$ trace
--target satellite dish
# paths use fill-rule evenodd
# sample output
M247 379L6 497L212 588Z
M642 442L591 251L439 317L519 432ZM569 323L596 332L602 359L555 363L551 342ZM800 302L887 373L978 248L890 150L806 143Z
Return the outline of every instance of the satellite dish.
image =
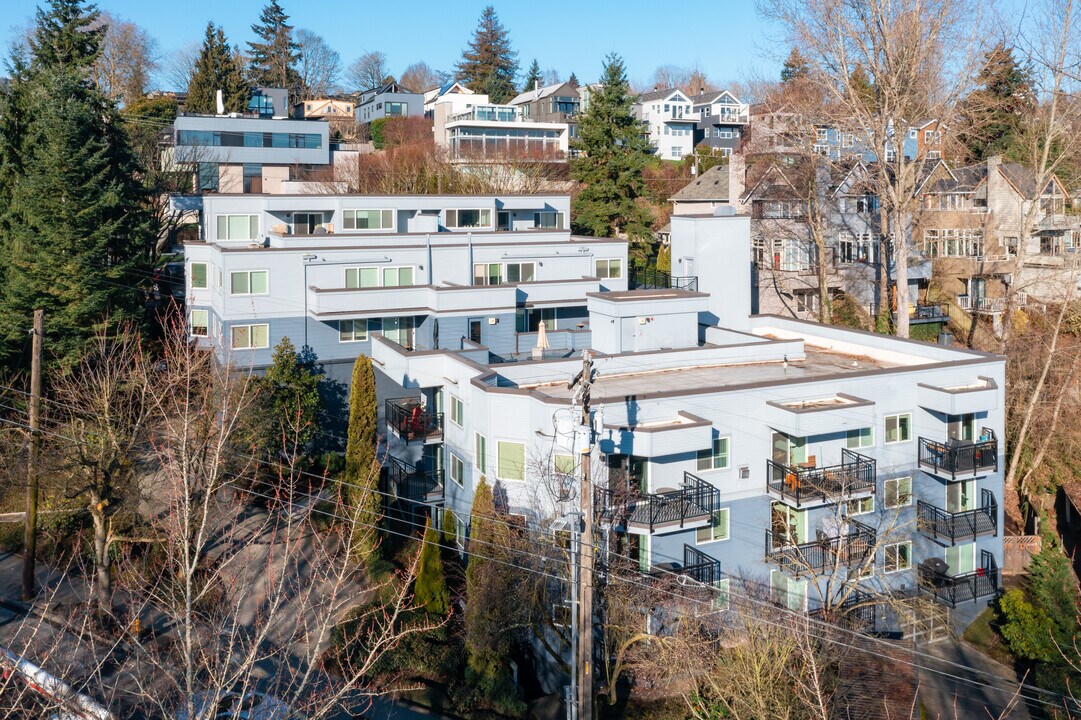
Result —
M217 115L223 115L225 112L223 97L223 93L221 89L216 90L216 99Z

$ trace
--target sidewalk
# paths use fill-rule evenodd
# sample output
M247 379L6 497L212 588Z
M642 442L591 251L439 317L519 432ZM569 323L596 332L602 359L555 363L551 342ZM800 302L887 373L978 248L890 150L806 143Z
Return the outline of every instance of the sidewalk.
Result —
M952 639L919 648L933 658L921 658L919 662L939 672L918 671L919 699L928 720L961 720L967 718L1008 718L1012 720L1031 720L1032 716L1022 697L1016 696L1020 683L1012 669L997 662L965 643Z

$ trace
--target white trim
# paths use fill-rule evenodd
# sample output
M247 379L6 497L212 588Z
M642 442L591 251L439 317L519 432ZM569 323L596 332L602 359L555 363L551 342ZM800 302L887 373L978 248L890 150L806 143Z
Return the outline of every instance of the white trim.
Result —
M913 561L912 554L913 544L911 540L887 544L883 546L883 573L890 574L911 570L913 566ZM892 570L888 569L887 551L891 548L901 547L899 546L908 546L907 559L907 565L904 567L899 567Z
M914 437L913 419L913 413L909 411L885 415L883 418L884 438L884 445L893 445L912 441ZM904 439L891 441L889 439L889 433L886 426L886 422L891 418L898 418L898 431L900 428L900 418L905 416L909 417L908 426L908 437Z
M266 296L270 294L269 281L269 269L253 269L251 270L230 270L230 280L229 295L233 297ZM266 290L263 292L251 292L252 280L252 274L263 273L266 277L265 282ZM248 292L233 292L234 283L233 279L235 275L240 275L243 274L247 275Z

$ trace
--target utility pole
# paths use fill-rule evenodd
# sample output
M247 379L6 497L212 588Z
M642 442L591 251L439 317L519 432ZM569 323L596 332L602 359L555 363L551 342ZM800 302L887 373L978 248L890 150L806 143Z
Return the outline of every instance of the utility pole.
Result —
M22 595L24 600L31 600L35 596L36 588L35 577L36 555L36 521L38 498L38 464L40 449L40 437L42 382L42 364L44 321L44 311L39 309L34 312L32 335L32 361L29 424L30 428L30 440L27 472L28 478L24 535L24 562L22 578Z
M577 596L578 640L575 661L577 681L577 720L592 720L593 714L593 592L595 552L594 548L591 467L593 440L593 431L590 413L590 391L593 380L591 351L584 350L582 369L569 384L569 388L577 388L576 396L582 403L581 430L579 435L582 477L580 504L582 516L582 530L578 553Z

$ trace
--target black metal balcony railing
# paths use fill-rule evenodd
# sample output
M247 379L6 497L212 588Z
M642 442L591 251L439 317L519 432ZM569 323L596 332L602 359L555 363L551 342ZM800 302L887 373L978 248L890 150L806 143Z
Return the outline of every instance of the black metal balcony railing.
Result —
M876 460L843 448L841 464L825 467L793 467L769 460L767 470L768 490L783 500L794 502L797 508L808 502L833 502L842 497L862 493L875 492Z
M981 565L977 570L959 575L951 575L937 571L924 562L918 566L918 579L921 590L931 595L940 601L954 607L962 603L997 595L1001 586L1001 570L997 565L992 554L985 550L981 550Z
M935 540L948 540L952 542L964 538L974 539L983 535L997 535L997 525L998 505L993 493L987 489L981 491L981 506L971 510L951 513L923 500L917 501L917 526L921 533Z
M685 472L682 489L658 493L642 494L635 488L608 488L596 493L597 514L603 519L615 525L622 525L626 528L635 527L647 529L651 534L657 530L674 527L683 528L686 524L710 520L718 504L718 490L690 472Z
M929 323L941 323L948 322L949 318L949 307L947 303L939 304L918 304L913 308L909 314L909 321L914 324ZM897 316L896 311L893 315L896 321Z
M628 285L630 289L665 289L674 288L694 291L698 289L698 276L674 276L669 272L650 267L631 267L628 279Z
M997 440L993 438L989 440L979 442L963 441L941 442L922 437L919 440L919 463L921 467L937 475L954 479L959 475L964 476L976 475L982 472L993 472L997 470Z
M724 577L721 571L720 561L685 543L683 563L678 572L700 583L711 586L716 586Z
M849 518L847 532L837 536L821 536L814 541L792 544L788 543L768 528L765 532L765 556L766 560L796 574L821 572L839 564L849 567L859 566L866 561L875 548L876 529Z
M425 410L416 398L398 398L386 400L385 415L387 425L405 442L439 440L443 435L443 413L431 413Z
M840 603L827 608L821 607L809 612L809 617L831 623L849 631L864 632L872 632L876 629L877 613L877 606L872 595L856 590L850 594Z
M441 469L428 471L420 470L409 464L396 458L390 457L387 464L387 480L391 491L397 498L424 503L439 502L443 500L443 473Z

